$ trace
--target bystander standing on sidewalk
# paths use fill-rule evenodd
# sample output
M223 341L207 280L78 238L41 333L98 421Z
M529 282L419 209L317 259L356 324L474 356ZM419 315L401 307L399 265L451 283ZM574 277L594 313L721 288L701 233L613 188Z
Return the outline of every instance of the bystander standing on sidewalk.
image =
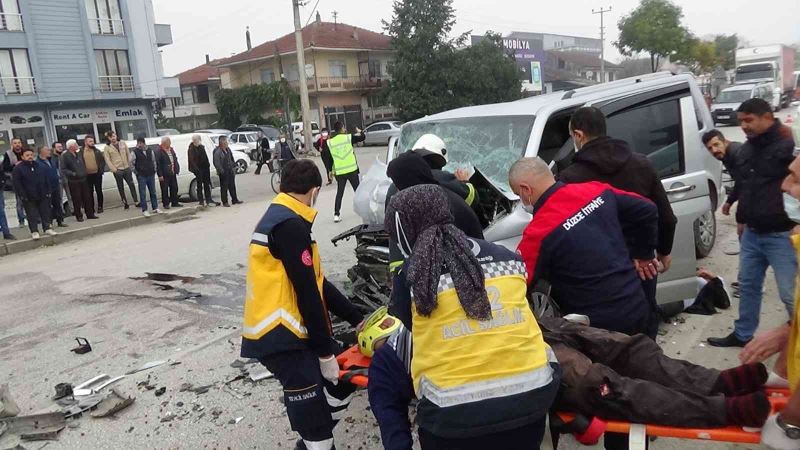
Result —
M0 173L0 233L2 231L3 239L8 240L16 240L15 236L12 234L8 225L7 218L5 212L5 200L4 196L5 188L5 175Z
M87 181L87 173L84 159L79 149L78 143L73 139L66 142L67 151L62 154L60 161L61 171L66 178L73 201L73 211L78 222L84 222L83 213L89 219L95 219L99 218L95 214L93 199Z
M171 140L167 135L161 138L161 144L156 156L157 165L157 169L162 195L162 202L165 209L169 209L172 207L182 207L178 200L178 187L177 176L180 172L180 165L174 150L171 146Z
M232 203L237 204L243 203L237 196L235 181L235 161L229 148L226 136L220 136L219 141L219 146L213 151L213 163L220 179L220 184L222 203L224 207L229 207L228 198L228 192L230 192Z
M11 150L6 151L2 164L3 170L3 175L10 184L11 181L13 168L22 160L23 145L22 140L18 138L14 138L11 142ZM26 218L23 204L15 190L16 204L16 210L20 227L24 227Z
M155 179L157 164L155 153L152 149L147 147L143 137L137 138L137 144L132 153L132 160L131 164L136 175L139 191L140 204L142 212L145 217L151 216L147 209L147 198L148 191L152 209L154 213L162 213L158 206L158 201L155 184Z
M58 158L52 156L50 147L40 147L37 163L47 178L50 197L50 207L51 213L50 218L50 222L55 219L59 227L68 227L64 222L64 213L62 205L62 199L60 177L58 166Z
M61 169L61 157L64 152L64 146L59 142L54 142L52 145L52 154L51 161L56 167L58 171L60 185L65 195L66 202L62 200L62 205L66 203L66 207L63 210L65 216L73 215L73 203L67 180Z
M47 176L34 159L34 150L25 148L22 155L22 161L15 166L12 175L15 191L22 201L28 218L28 223L32 239L36 240L40 238L38 230L40 224L43 232L49 235L56 235L50 224L51 219L50 200L50 190Z
M106 165L111 172L113 173L121 199L126 210L130 208L126 195L123 183L127 183L134 203L136 207L140 206L133 180L133 176L130 159L130 151L126 143L118 140L116 133L110 131L105 134L107 142L103 153Z
M210 171L210 163L204 145L202 144L200 135L196 134L192 136L192 141L189 145L188 152L188 159L189 171L195 175L196 195L200 206L209 205L213 205L218 206L219 204L212 199L212 189Z
M319 139L313 143L314 148L320 152L321 158L325 168L326 169L327 185L332 184L333 161L328 144L329 130L326 128L322 128Z
M93 190L96 194L96 213L103 213L104 198L103 195L103 175L105 171L105 160L102 152L95 145L95 141L94 136L87 135L84 140L84 146L80 153L81 156L84 160L86 171L86 179L91 197Z
M780 299L784 304L790 318L793 314L795 279L797 271L797 260L790 236L794 224L785 212L781 184L789 172L789 166L793 161L794 142L789 128L783 126L774 116L770 105L762 99L755 98L743 102L737 112L740 125L747 138L738 155L741 166L741 179L735 181L738 198L737 221L746 225L741 238L739 275L740 291L739 317L734 324L734 331L725 337L713 337L708 339L709 344L718 347L744 346L751 340L759 324L763 293L762 289L768 266L773 268Z

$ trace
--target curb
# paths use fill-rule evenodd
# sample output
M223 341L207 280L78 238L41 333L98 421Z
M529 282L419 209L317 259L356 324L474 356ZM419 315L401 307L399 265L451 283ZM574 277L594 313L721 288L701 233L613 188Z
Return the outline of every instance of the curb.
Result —
M43 247L52 246L124 229L164 222L180 217L195 215L199 210L199 206L186 206L182 208L149 217L139 215L126 219L118 220L78 229L61 231L57 236L43 235L37 242L30 238L0 243L0 257L9 256Z

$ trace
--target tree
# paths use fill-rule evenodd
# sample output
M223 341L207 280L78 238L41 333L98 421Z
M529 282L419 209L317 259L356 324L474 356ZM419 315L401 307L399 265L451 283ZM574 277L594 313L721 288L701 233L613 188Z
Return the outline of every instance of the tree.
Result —
M650 53L651 72L657 71L663 59L682 52L686 52L686 46L690 38L688 31L681 23L683 15L681 8L666 0L641 0L639 6L630 13L619 20L618 25L620 31L619 40L613 43L623 55L630 56L642 52Z
M392 79L386 93L388 101L399 109L400 119L408 120L462 106L506 101L519 98L521 90L517 68L513 58L504 51L498 36L492 35L486 40L472 47L459 49L465 42L466 33L453 38L449 36L455 21L452 0L395 0L392 22L384 22L384 28L392 39L392 46L395 51L395 60L391 70Z
M739 39L736 33L731 35L717 35L714 37L714 41L718 63L726 70L732 70L735 66L735 53L739 43Z
M292 90L288 82L284 79L267 84L246 85L235 89L222 89L218 91L215 98L220 122L225 128L234 129L240 125L243 119L249 122L256 123L264 123L263 113L284 108L285 100L288 95L290 111L296 114L299 109L299 95Z
M694 73L698 75L711 72L719 63L715 43L711 41L705 41L690 37L683 48L673 56L674 62L686 65Z

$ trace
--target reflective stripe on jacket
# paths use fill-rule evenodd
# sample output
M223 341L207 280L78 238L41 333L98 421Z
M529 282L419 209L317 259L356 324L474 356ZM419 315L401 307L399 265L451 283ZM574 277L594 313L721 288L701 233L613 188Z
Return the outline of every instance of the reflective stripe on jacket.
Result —
M358 170L357 162L352 143L352 138L350 134L338 134L328 140L328 145L333 161L333 169L334 175L344 175Z
M298 306L296 293L281 260L273 252L271 242L273 229L285 221L299 217L308 222L313 222L316 213L313 209L282 193L275 197L264 216L258 224L250 242L243 330L243 353L254 354L270 354L304 347L303 340L308 339L308 333ZM322 294L324 277L315 241L312 245L312 260L318 290Z
M421 428L443 437L455 437L467 430L475 435L491 433L519 427L543 417L555 392L558 376L553 352L544 342L542 333L526 300L526 275L524 262L513 252L485 241L471 240L484 271L486 289L492 309L492 319L481 322L469 319L460 304L451 276L446 273L439 278L438 305L429 317L420 316L412 305L413 356L411 368L415 391L420 401L417 418Z

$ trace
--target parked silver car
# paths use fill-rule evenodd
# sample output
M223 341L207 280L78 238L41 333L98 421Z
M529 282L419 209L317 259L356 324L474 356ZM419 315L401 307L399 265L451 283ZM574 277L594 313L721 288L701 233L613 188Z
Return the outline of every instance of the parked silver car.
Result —
M402 122L394 121L387 121L383 122L375 122L363 130L366 136L364 143L366 145L386 145L391 138L400 136Z
M489 225L485 231L486 239L515 250L524 229L531 220L508 185L508 168L522 156L538 156L548 162L556 173L569 165L574 151L568 127L571 114L581 106L594 105L607 114L608 135L628 141L634 150L648 156L660 177L678 220L670 270L659 277L658 298L661 304L695 297L697 257L707 256L714 244L716 233L715 212L722 189L720 163L711 157L702 145L701 135L714 127L711 116L694 78L688 74L674 75L664 72L583 88L533 97L509 103L468 107L432 115L404 124L400 138L390 144L388 161L408 150L421 135L433 132L447 143L450 170L464 167L477 169L471 180L480 193L480 201Z

